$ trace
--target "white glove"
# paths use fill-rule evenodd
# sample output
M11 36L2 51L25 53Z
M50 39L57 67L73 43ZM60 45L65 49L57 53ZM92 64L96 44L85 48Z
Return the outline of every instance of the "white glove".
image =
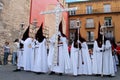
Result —
M77 43L81 43L80 40L77 40Z

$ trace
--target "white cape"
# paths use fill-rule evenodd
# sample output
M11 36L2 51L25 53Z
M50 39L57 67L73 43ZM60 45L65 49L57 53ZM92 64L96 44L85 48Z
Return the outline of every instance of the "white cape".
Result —
M114 60L113 62L112 52L112 48L109 40L107 40L105 44L105 51L103 55L103 75L115 75L114 66L114 62L113 64Z
M44 73L48 72L48 68L47 59L47 50L46 43L46 39L44 39L40 44L38 41L37 45L38 43L37 47L38 47L36 50L35 56L34 67L33 71L36 72L44 72Z
M78 74L82 75L80 74L91 75L92 73L91 63L90 56L88 51L88 47L86 43L87 42L83 42L81 45L82 47L80 51L77 47L76 49L73 45L74 43L74 41L71 47L71 57L72 67L72 71L73 75L80 75ZM84 63L85 64L82 64L82 60Z
M32 58L31 60L32 56L32 47L30 49L29 45L31 44L31 47L32 45L32 38L28 38L24 41L21 41L24 45L23 58L23 64L24 70L29 71L31 71L31 64Z
M55 66L53 63L54 58L53 60L54 56L54 51L55 47L54 46L55 40L55 36L53 36L50 40L49 52L48 57L48 64L50 71L52 71L60 73L68 73L69 70L70 72L70 59L68 49L67 43L67 39L65 37L61 37L61 42L63 42L63 44L60 44L59 47L59 56L58 57L59 61L58 59L59 63L58 61L59 65Z

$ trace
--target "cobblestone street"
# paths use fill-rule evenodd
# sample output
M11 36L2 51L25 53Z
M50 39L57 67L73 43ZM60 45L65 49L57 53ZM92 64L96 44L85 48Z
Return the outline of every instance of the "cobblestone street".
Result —
M15 66L14 66L10 64L8 65L2 65L0 68L0 80L119 80L120 78L119 74L120 76L120 67L118 70L118 72L117 72L115 77L103 77L97 76L99 77L95 76L80 76L74 77L70 75L62 75L64 76L54 75L42 74L38 75L32 72L27 72L23 71L19 72L13 72L13 71L15 68Z

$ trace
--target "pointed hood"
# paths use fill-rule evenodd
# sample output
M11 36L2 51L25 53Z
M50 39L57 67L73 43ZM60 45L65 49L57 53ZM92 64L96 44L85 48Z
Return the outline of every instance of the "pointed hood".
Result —
M100 34L100 30L101 26L99 21L98 32L98 38L96 38L102 40L102 34Z
M37 41L38 40L40 42L42 42L45 37L43 34L42 28L43 26L43 22L37 32L35 37Z
M29 27L31 26L28 26L28 27L24 33L22 39L23 40L25 41L29 36Z
M79 36L78 34L78 29L76 29L75 36L74 42L75 40L75 43L78 39L78 35L79 37L79 40L82 42L87 41L81 36L80 31L79 29Z
M99 47L102 47L102 42L103 44L102 38L103 40L102 34L100 34L100 30L101 26L99 21L98 30L98 36L96 40L98 44Z
M24 42L29 36L29 32L30 24L24 33L22 39ZM20 41L20 49L24 47L24 46Z
M59 25L59 30L61 34L61 36L66 37L66 36L63 32L63 27L62 29L63 25L62 27L62 20Z
M78 39L78 30L76 29L75 33L74 37L75 35L74 40L75 41L79 40Z

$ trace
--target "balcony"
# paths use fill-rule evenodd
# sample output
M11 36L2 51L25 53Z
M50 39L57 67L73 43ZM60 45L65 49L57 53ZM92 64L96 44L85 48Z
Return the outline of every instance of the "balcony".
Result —
M120 12L120 7L111 7L113 8L104 10L104 8L94 9L92 11L93 14L98 13L113 13Z
M111 7L113 8L106 10L108 9L104 10L104 8L102 8L92 9L91 11L81 10L77 10L74 15L80 15L93 14L102 14L107 13L105 14L110 13L120 13L120 7ZM71 16L74 16L72 15L68 14Z
M73 28L73 30L78 28L74 26L70 26L71 31Z
M114 27L114 23L113 22L111 23L105 23L105 26L108 28L113 28Z

